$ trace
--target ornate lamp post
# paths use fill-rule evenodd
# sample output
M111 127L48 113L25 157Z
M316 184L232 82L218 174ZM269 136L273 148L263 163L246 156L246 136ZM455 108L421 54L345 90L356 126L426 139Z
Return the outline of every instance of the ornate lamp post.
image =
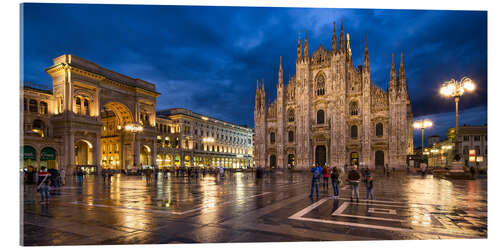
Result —
M425 120L418 120L413 123L413 127L416 129L421 129L422 138L422 142L421 147L422 148L421 153L423 153L424 147L424 129L430 127L434 126L433 125L432 121L427 119L423 119Z
M446 97L453 97L455 101L456 120L455 133L455 160L460 160L458 149L458 103L461 96L467 91L471 92L475 89L475 85L471 79L467 77L463 77L459 82L454 79L445 82L442 86L440 90L440 94Z
M126 125L125 126L125 131L131 132L133 135L133 143L134 147L133 156L133 166L135 169L136 165L135 166L136 158L136 146L135 144L136 134L143 131L143 127L139 124L135 123L130 123Z

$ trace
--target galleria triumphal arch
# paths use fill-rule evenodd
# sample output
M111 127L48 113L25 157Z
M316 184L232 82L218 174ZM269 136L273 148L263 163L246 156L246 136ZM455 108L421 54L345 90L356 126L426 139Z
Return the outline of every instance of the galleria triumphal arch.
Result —
M78 166L87 171L100 171L101 168L126 169L146 163L152 164L151 159L156 159L155 128L155 117L156 99L160 94L155 91L155 85L139 79L135 79L103 68L96 64L73 55L62 55L53 60L54 65L45 70L53 78L53 101L49 107L54 116L52 116L53 132L54 136L62 138L64 147L61 151L60 164L67 168L67 172L73 172ZM139 134L129 129L131 126L142 127Z

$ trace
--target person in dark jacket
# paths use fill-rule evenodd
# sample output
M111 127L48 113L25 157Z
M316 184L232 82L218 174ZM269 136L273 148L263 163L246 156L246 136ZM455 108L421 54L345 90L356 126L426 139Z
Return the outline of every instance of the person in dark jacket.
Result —
M332 183L333 191L333 198L336 199L338 198L339 194L339 193L340 173L336 167L335 166L332 170L330 175Z
M351 186L351 202L352 202L354 197L355 197L357 202L359 199L359 185L360 179L361 177L356 165L354 165L352 169L349 171L347 180L348 182Z
M365 177L366 191L367 195L366 199L369 200L371 198L372 201L374 199L373 192L373 177L372 177L370 172L368 171L367 170Z

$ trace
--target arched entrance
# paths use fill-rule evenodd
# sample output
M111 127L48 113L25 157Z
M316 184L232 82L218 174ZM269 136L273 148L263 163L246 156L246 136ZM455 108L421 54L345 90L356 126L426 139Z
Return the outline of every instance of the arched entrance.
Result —
M79 140L75 145L75 163L76 167L81 169L88 174L89 174L93 173L97 171L96 166L92 166L93 158L93 146L89 141L85 140Z
M276 157L275 155L271 155L270 158L270 166L271 168L275 168L276 166Z
M316 147L315 154L315 163L316 165L325 166L326 162L326 148L324 145L320 145Z
M116 102L109 102L102 106L100 114L102 124L101 131L101 156L103 168L123 169L123 166L130 166L134 165L133 152L133 147L134 143L131 141L125 141L123 136L125 125L133 122L132 113L128 107L123 104Z
M295 167L295 155L293 154L289 154L288 157L288 166L291 168Z
M142 166L151 166L152 164L150 155L151 151L151 150L148 146L144 145L141 147L140 156L140 162Z
M55 149L51 147L46 147L42 149L40 155L40 166L46 167L48 169L58 169L57 161L56 156L57 158L57 153Z
M37 166L36 158L37 156L35 148L31 146L22 146L21 149L21 155L20 153L22 163L21 164L21 168L22 168L27 171L28 170L33 169L38 169L39 166Z
M353 165L359 165L359 156L358 152L351 152L350 157L350 164Z
M383 167L385 163L384 162L384 152L382 151L376 151L375 154L375 167L377 168L381 168Z

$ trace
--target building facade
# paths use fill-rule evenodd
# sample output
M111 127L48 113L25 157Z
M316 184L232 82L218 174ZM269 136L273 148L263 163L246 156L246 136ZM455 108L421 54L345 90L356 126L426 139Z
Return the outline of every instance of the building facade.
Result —
M190 110L179 108L171 109L158 111L156 116L157 136L157 164L160 169L167 167L193 166L198 167L210 167L243 168L253 167L253 143L252 141L253 129L236 125L223 121L195 113Z
M486 125L484 126L460 126L458 129L458 151L461 157L464 161L467 166L487 167L487 127Z
M331 51L321 45L310 57L306 31L303 47L299 33L295 75L285 84L283 78L283 71L281 62L276 86L277 96L275 100L266 99L263 82L257 81L254 115L255 133L255 158L256 166L309 168L314 164L333 166L341 166L357 164L372 168L387 164L391 167L399 168L406 165L406 156L413 152L413 141L412 114L402 52L398 74L396 74L393 55L389 86L386 92L371 82L368 46L366 40L363 65L356 67L352 63L349 36L345 37L342 23L338 44L334 23Z
M59 169L63 167L70 173L79 168L89 172L99 172L102 168L119 169L127 169L140 166L151 166L155 167L167 157L160 137L165 138L166 134L157 123L156 99L160 94L155 91L155 84L129 77L102 67L94 63L73 55L63 55L53 59L53 65L45 70L53 79L53 90L45 90L24 86L21 92L22 105L21 112L21 167L25 169L31 166L38 169L42 166ZM185 129L184 118L163 115L158 120L163 124L171 124L175 135L181 141L193 136L180 130ZM210 118L205 123L212 122L231 127L228 133L239 133L247 135L248 129ZM252 150L248 149L237 155L239 159L247 159ZM230 144L232 152L240 151L243 146L239 144ZM192 163L188 165L181 161L181 166L192 166L197 164ZM238 161L237 166L246 165ZM189 159L194 159L195 155L191 154ZM182 151L180 155L188 154Z

